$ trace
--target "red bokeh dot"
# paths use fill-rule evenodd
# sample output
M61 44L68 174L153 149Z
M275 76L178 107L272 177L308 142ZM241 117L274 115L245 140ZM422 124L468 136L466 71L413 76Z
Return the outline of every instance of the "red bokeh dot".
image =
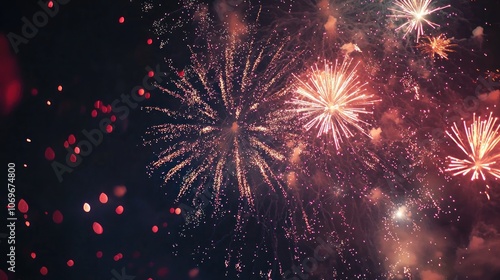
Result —
M94 106L97 110L98 109L101 107L101 102L102 101L98 100L94 102Z
M108 202L108 197L105 193L101 193L99 197L99 201L104 204Z
M66 149L67 148L69 147L69 142L66 140L63 145Z
M92 109L91 115L93 118L97 117L98 112L96 112L98 111L94 109L93 111Z
M98 258L102 258L103 254L101 251L97 251L99 252L96 252L96 257Z
M121 253L119 253L117 254L112 258L116 261L117 261L123 258L123 254Z
M144 89L142 89L142 88L138 90L138 95L142 96L142 94L143 96L145 92Z
M76 154L80 154L80 148L79 147L75 147L74 149L74 153Z
M175 209L174 208L170 208L170 213L173 214L175 213Z
M70 267L72 267L74 265L74 261L70 259L70 260L67 261L67 265Z
M116 121L116 116L114 115L113 114L110 118L111 121L114 122Z
M70 143L71 145L75 143L76 141L76 137L72 134L70 134L68 138L69 145Z
M1 268L0 271L0 280L9 280L7 275Z
M145 98L148 99L152 96L151 95L148 91L145 95Z
M45 276L46 274L47 276L48 270L45 266L44 266L40 269L40 273Z
M180 208L176 208L175 210L175 214L180 215L181 213L181 209Z
M120 17L119 19L119 23L121 24L124 23L125 19L124 17Z
M27 213L29 209L29 207L27 203L24 199L20 199L18 203L18 208L21 213Z
M103 228L99 223L95 222L93 224L93 231L97 234L99 235L103 233Z
M114 195L118 197L122 197L126 194L127 190L127 188L125 186L121 185L114 187Z
M53 1L49 1L47 5L49 8L52 8L54 5Z
M198 268L194 268L189 271L189 276L190 278L194 278L198 276L199 272L199 269Z
M149 77L154 77L154 71L149 71L148 74Z
M178 73L178 74L182 79L185 75L185 71L183 70L179 70Z
M150 37L148 40L147 38L147 44L150 45L154 42L153 41Z
M103 113L107 113L108 111L108 110L107 106L101 106L101 110Z
M77 158L75 154L72 154L70 157L70 161L74 163L77 161Z
M30 254L32 259L35 259L36 258L36 254L37 253L33 252Z
M152 231L153 233L157 233L158 231L158 225L157 227L156 225L152 227Z
M124 209L124 207L120 205L116 207L115 212L119 215L123 213Z
M50 147L48 147L47 149L46 147L45 154L45 158L48 160L54 160L55 156L55 154L54 150Z
M160 268L159 268L157 272L157 275L161 277L165 277L168 273L168 268L164 267Z
M57 89L60 93L63 89L62 85L59 85L57 88Z
M52 217L54 222L58 224L62 223L63 219L63 217L62 213L58 210L57 210L53 213L53 217Z
M113 126L110 124L106 126L106 129L107 133L111 133L113 130Z

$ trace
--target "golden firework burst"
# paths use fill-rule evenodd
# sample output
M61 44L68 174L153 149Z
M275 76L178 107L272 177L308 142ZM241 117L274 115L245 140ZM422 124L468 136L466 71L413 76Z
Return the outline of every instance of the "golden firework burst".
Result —
M436 37L425 37L424 39L425 41L419 43L418 47L424 54L428 55L433 58L437 56L444 59L448 59L448 53L453 52L452 47L457 45L452 43L452 39L448 39L445 35L442 34Z

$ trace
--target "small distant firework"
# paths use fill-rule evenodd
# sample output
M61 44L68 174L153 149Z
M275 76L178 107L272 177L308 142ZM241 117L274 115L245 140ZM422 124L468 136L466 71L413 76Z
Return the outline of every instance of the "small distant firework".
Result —
M260 44L250 38L247 42L228 34L224 37L228 42L199 46L200 52L192 51L192 66L185 70L185 75L173 82L173 88L160 88L166 93L176 99L182 104L177 111L156 107L149 107L148 111L157 111L174 120L152 127L148 133L154 139L145 142L148 144L165 143L158 160L152 163L152 169L169 168L164 177L165 183L184 173L180 187L179 197L191 192L198 194L212 188L217 205L224 191L224 186L234 183L238 188L240 198L251 206L254 202L254 188L264 183L272 190L276 191L282 187L274 166L276 161L280 162L286 159L283 149L285 138L289 135L286 130L286 120L290 117L279 109L289 89L287 74L294 61L283 56L282 47L268 42Z
M457 45L450 42L452 40L447 38L442 34L437 37L425 37L426 42L419 43L418 48L425 54L433 58L437 56L444 59L448 59L448 53L454 51L450 48Z
M396 29L397 32L401 29L405 29L405 33L403 37L404 38L412 31L417 31L417 41L419 40L420 36L424 34L424 30L423 25L425 23L434 28L438 27L439 25L426 19L426 15L427 16L437 11L450 7L450 5L440 7L432 9L430 7L433 0L396 0L395 4L398 8L395 9L391 8L388 9L394 13L388 17L408 19L407 21Z
M377 101L373 99L373 95L367 95L365 88L366 83L361 83L356 72L357 64L350 70L352 59L345 58L340 66L336 60L334 67L327 61L324 62L324 69L319 69L317 64L312 68L312 72L307 80L302 80L298 77L299 85L296 91L300 97L293 100L292 103L297 106L296 112L300 114L301 118L308 121L305 125L305 129L318 128L318 137L324 134L331 134L335 143L335 147L339 149L343 138L350 137L354 135L350 128L354 128L368 135L361 126L366 123L360 119L360 114L372 114L366 107L372 105Z
M500 179L500 165L498 161L500 160L500 132L500 124L495 127L498 118L493 118L491 112L487 120L481 120L480 116L476 119L474 114L473 123L468 127L464 121L465 137L458 128L456 122L452 128L452 133L446 132L447 134L467 156L466 160L449 156L451 163L446 171L452 171L454 176L459 175L466 175L472 172L471 181L478 180L481 176L482 180L486 180L486 173L496 178Z

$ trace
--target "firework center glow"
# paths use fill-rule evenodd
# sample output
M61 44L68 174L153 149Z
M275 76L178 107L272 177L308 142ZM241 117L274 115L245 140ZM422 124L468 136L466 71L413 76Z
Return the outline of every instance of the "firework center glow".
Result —
M235 121L234 121L231 126L231 130L233 133L237 133L239 130L239 126L237 122Z
M330 104L328 108L327 106L327 110L328 110L330 114L335 114L338 110L339 112L340 108L338 104Z

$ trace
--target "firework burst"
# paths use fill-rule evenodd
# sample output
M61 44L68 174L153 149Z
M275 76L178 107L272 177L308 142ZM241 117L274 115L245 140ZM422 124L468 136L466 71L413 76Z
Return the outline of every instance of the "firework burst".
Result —
M450 48L456 46L456 44L451 43L451 39L448 39L442 34L437 37L425 37L425 42L419 43L418 48L425 54L433 58L437 56L444 59L448 59L448 53L454 51Z
M481 176L482 180L486 180L486 173L496 178L500 179L500 168L497 161L500 160L500 152L498 149L500 141L500 124L495 127L498 118L493 118L491 112L487 120L481 120L480 116L476 119L474 115L473 123L468 127L464 121L464 125L465 137L458 127L456 122L452 128L452 133L447 132L447 134L465 154L468 158L462 159L449 156L450 162L447 171L452 171L454 176L459 175L466 175L472 172L471 180L478 180Z
M297 106L296 112L301 115L301 119L307 121L304 126L307 131L313 128L318 128L317 136L324 134L332 134L336 149L339 149L343 138L347 138L354 135L352 129L358 130L368 135L361 126L366 122L360 119L360 114L372 114L366 108L377 101L373 99L373 95L367 95L365 88L366 84L359 81L356 69L358 64L351 68L351 64L352 60L347 58L339 65L337 60L334 67L325 60L323 69L319 69L318 64L313 67L309 78L305 81L298 78L299 85L296 91L300 98L293 99L292 103Z
M437 11L450 7L450 5L440 7L432 9L431 6L432 0L396 0L395 4L398 8L390 8L388 9L394 13L388 17L399 19L405 19L408 21L396 28L396 32L402 29L405 29L405 33L403 37L404 38L412 31L417 31L417 41L419 40L420 36L424 34L424 23L434 28L438 27L440 25L430 21L425 17Z
M286 121L289 117L280 110L281 102L290 88L285 75L293 63L284 56L283 45L272 45L269 41L260 44L252 40L245 42L231 35L227 35L224 43L212 43L205 46L206 50L196 53L192 48L192 67L186 70L184 76L173 82L173 88L161 87L163 91L180 102L179 110L172 110L156 107L148 107L148 111L155 111L173 119L171 122L152 127L147 133L153 138L145 144L174 143L159 153L159 158L151 164L152 170L168 167L164 179L166 183L183 174L179 195L180 198L194 188L199 194L211 186L217 203L220 199L224 186L236 182L240 198L245 199L251 207L254 202L254 188L263 182L273 191L283 190L274 162L285 161L284 142L288 134Z

